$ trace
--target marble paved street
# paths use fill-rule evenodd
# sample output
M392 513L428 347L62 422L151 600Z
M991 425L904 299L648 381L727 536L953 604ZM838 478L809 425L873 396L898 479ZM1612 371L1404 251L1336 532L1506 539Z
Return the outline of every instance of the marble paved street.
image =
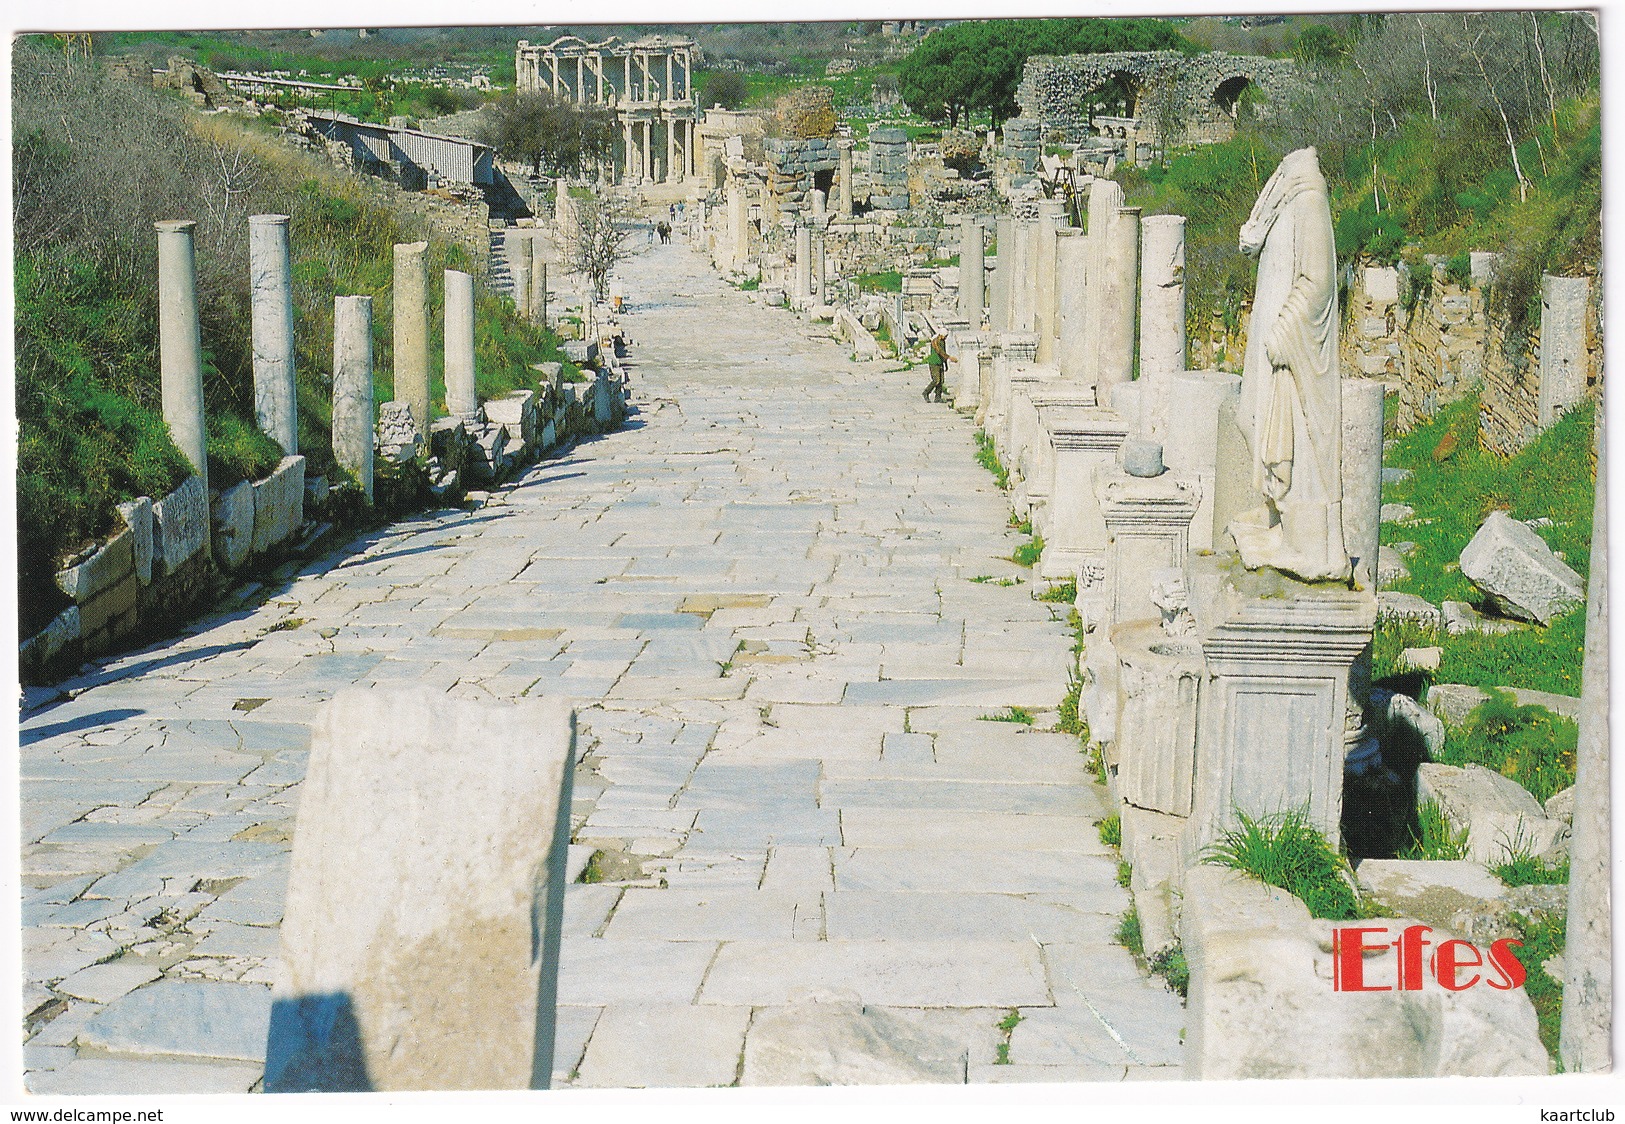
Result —
M975 459L971 423L919 398L926 374L851 363L842 345L724 285L684 241L642 252L622 273L636 363L632 425L535 467L480 509L416 516L306 567L245 608L217 612L180 638L107 663L65 686L72 697L24 715L21 752L28 1085L37 1092L250 1091L259 1080L294 815L313 708L346 684L403 684L464 697L570 696L582 708L571 870L561 975L555 1083L585 1086L696 1086L812 1080L805 1027L870 1059L840 1071L873 1080L1109 1080L1179 1076L1182 1005L1112 940L1128 898L1094 826L1106 808L1073 738L1042 731L1065 693L1070 644L1062 607L1031 600L1032 587L970 579L1016 577L1007 502ZM979 720L1013 705L1036 712L1035 727Z

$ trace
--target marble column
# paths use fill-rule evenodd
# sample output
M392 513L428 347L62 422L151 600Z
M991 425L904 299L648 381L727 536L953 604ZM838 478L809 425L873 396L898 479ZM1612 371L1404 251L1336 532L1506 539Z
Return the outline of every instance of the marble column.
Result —
M1185 249L1185 217L1178 215L1156 215L1141 220L1140 277L1140 379L1147 382L1149 396L1146 435L1158 441L1164 437L1168 404L1168 379L1186 369L1186 315L1184 285Z
M1097 392L1102 401L1109 398L1108 388L1131 380L1134 372L1136 304L1138 281L1138 235L1140 207L1118 207L1108 228L1105 296L1102 309L1099 351L1101 364Z
M1038 217L1034 225L1034 254L1033 267L1035 286L1034 330L1038 335L1037 363L1046 365L1055 364L1057 337L1057 243L1059 230L1064 224L1065 202L1047 199L1038 201Z
M1609 1071L1612 999L1610 885L1611 856L1609 710L1607 507L1607 455L1602 414L1597 421L1597 472L1590 559L1571 853L1559 1056L1567 1073Z
M393 282L393 318L394 392L396 399L407 402L417 434L426 441L429 429L431 407L429 335L429 280L426 242L394 245Z
M1110 288L1108 272L1110 231L1117 211L1123 201L1122 187L1110 179L1096 179L1091 182L1088 201L1087 254L1085 313L1082 336L1083 380L1097 389L1097 399L1103 403L1109 401L1108 387L1101 387L1102 322Z
M651 169L651 140L652 124L648 121L640 122L641 142L640 182L652 182Z
M447 270L445 276L444 376L447 413L454 416L470 417L479 411L479 401L476 388L474 287L472 276L461 271Z
M984 251L983 236L984 230L980 216L961 216L959 284L957 310L960 319L968 322L971 332L979 331L982 323L984 299Z
M256 418L260 429L278 443L287 457L298 454L298 432L289 215L256 215L249 218L251 293L251 326Z
M371 296L341 296L335 298L332 432L335 461L355 477L369 503L373 497L374 402L372 375Z
M1034 316L1036 308L1036 274L1035 270L1036 220L1027 219L1014 221L1012 233L1012 257L1010 331L1027 333L1034 331Z
M853 167L853 142L840 139L837 143L838 157L838 183L839 197L838 212L841 217L850 217L853 213L853 193L852 189Z
M677 149L676 144L676 122L668 117L665 121L666 147L666 156L664 168L664 181L673 181L680 178L676 172Z
M207 495L207 432L204 400L200 330L197 300L194 238L195 220L162 220L155 224L158 239L160 368L162 412L175 443L202 481Z
M1089 246L1087 236L1077 230L1062 230L1058 236L1056 246L1057 326L1058 330L1055 359L1063 378L1088 385L1086 375L1088 366L1085 355L1085 325L1088 313L1089 290L1087 285Z
M810 303L812 274L811 263L812 255L810 226L805 223L797 223L794 236L796 260L792 291L794 300L799 307L803 307Z
M1200 490L1200 500L1190 528L1190 547L1206 551L1214 547L1220 410L1227 402L1232 413L1239 402L1240 378L1234 374L1213 370L1180 372L1170 378L1168 398L1177 407L1169 411L1163 450L1164 462L1168 468L1196 477Z
M813 292L809 302L814 305L827 305L831 303L826 297L825 292L827 276L826 245L823 229L819 228L813 232L812 241L811 276Z
M1011 330L1010 311L1012 266L1014 257L1013 242L1014 221L1009 215L1002 215L995 218L995 259L991 291L988 296L990 329L996 333L1003 333Z
M1549 426L1586 395L1588 360L1585 336L1586 311L1590 298L1590 280L1586 277L1565 277L1543 274L1541 288L1541 313L1537 420L1541 429Z
M1384 387L1381 382L1344 378L1341 382L1341 464L1342 486L1341 519L1345 547L1353 562L1353 577L1360 587L1375 591L1380 522Z
M531 258L530 314L533 322L542 327L547 327L548 285L548 245L541 231L532 233L529 246Z
M529 247L522 240L509 245L517 245L519 249L518 256L510 255L508 264L512 282L514 308L521 317L528 316L530 301L530 282Z

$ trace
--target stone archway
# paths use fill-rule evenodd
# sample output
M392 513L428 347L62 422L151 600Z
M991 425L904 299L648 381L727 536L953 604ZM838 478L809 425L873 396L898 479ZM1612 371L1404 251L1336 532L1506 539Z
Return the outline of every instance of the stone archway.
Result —
M1252 77L1242 74L1237 74L1226 78L1215 87L1211 96L1211 101L1218 110L1233 119L1237 118L1240 105L1246 92L1254 87Z

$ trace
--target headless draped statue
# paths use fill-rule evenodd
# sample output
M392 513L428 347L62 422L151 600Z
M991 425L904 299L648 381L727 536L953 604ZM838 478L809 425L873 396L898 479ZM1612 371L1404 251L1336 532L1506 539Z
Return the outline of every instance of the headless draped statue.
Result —
M1260 262L1249 329L1238 418L1252 453L1254 487L1265 497L1263 506L1237 516L1228 526L1247 569L1269 566L1306 580L1346 579L1351 571L1341 529L1341 391L1339 379L1335 244L1326 185L1313 147L1289 153L1269 180L1240 233L1240 249Z

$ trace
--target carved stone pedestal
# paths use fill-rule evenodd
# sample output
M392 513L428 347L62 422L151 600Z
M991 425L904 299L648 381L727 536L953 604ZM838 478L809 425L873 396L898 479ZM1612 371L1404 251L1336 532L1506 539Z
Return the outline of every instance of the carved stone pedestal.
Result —
M1039 566L1041 578L1064 579L1074 577L1085 560L1102 561L1107 544L1107 531L1093 483L1096 470L1114 463L1128 431L1116 412L1100 407L1058 407L1044 415L1054 456L1054 471L1046 518L1049 528ZM1079 581L1080 598L1084 592L1084 582Z

